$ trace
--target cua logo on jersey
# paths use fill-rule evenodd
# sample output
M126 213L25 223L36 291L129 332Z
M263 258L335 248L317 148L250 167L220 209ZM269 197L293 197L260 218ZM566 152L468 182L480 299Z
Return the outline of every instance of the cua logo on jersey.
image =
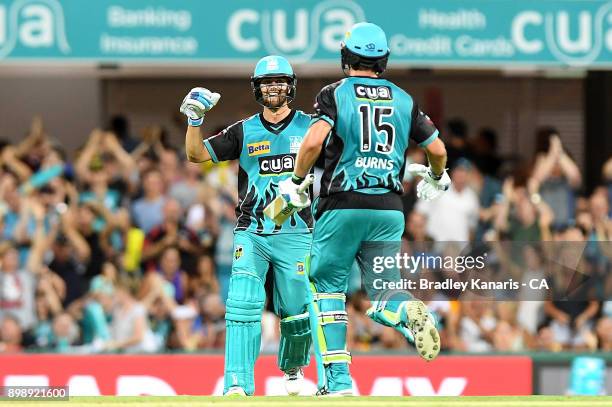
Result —
M380 86L360 84L354 84L354 88L355 94L358 99L379 100L393 100L392 92L391 88L387 86Z
M304 273L304 263L302 262L297 262L296 268L297 270L297 274L299 275L303 275Z
M259 174L263 176L276 176L291 173L293 172L295 161L295 154L284 154L282 155L276 155L264 157L259 157Z
M270 141L263 141L261 142L247 144L247 151L249 156L256 156L268 153L271 151Z

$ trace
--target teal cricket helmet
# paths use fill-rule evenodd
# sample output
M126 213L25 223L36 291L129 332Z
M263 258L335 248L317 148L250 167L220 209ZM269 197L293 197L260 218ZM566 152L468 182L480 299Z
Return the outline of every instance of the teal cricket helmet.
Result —
M269 106L264 102L261 87L262 80L268 78L285 78L289 86L286 97L287 104L295 99L297 79L291 65L287 59L281 56L274 55L270 55L260 59L256 65L251 80L251 85L256 101L263 106L268 107L272 107L274 106Z
M362 22L354 25L346 34L341 46L341 64L343 70L353 67L361 69L369 69L380 74L385 70L390 52L385 32L377 25L372 23Z

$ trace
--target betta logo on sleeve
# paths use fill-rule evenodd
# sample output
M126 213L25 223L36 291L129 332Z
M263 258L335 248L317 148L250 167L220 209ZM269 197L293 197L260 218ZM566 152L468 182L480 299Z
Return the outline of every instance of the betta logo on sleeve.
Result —
M247 151L249 156L256 156L266 154L270 152L271 150L270 141L262 141L260 142L247 144Z

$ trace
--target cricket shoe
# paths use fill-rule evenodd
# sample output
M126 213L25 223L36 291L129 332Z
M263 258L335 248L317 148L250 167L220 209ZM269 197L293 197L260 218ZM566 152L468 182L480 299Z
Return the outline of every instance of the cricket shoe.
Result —
M429 312L425 304L421 301L417 300L406 301L404 308L406 315L402 317L402 321L407 321L406 323L402 323L409 331L412 336L414 344L419 355L427 361L431 361L439 354L441 345L440 336L438 332L434 318Z
M241 387L237 386L231 386L227 391L224 395L224 396L235 397L245 397L247 396L245 392Z
M300 394L304 381L304 376L303 371L301 367L297 367L288 369L284 372L285 388L289 396L295 396Z

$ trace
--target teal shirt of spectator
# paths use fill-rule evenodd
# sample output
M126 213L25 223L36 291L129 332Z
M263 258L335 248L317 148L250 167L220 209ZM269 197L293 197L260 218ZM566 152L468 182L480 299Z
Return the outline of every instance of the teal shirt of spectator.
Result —
M48 348L53 343L54 339L53 331L51 321L47 320L43 320L38 323L34 329L33 333L37 347L42 348Z
M108 189L102 203L109 211L114 212L119 208L121 201L121 196L119 192L112 189ZM85 191L80 193L79 198L79 203L84 203L96 201L97 199L94 193L90 191ZM93 228L97 232L102 231L107 224L102 216L98 216L94 222Z
M97 339L104 341L107 341L111 339L108 323L109 323L108 318L101 304L95 301L90 301L84 307L82 323L82 339L85 344L91 343Z

